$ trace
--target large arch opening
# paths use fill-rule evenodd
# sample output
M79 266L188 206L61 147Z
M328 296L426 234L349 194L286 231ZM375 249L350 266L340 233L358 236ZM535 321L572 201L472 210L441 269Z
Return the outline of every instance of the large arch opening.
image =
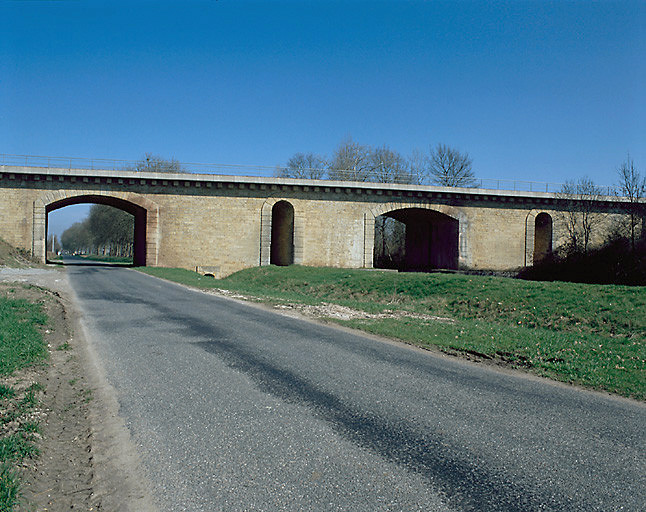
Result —
M436 211L420 208L405 208L385 213L375 218L375 240L373 260L375 268L395 268L401 271L430 271L436 269L457 269L459 256L459 221L449 216Z
M552 235L553 226L551 215L543 212L538 214L535 219L534 240L534 245L533 260L534 264L539 263L550 255L552 251Z
M98 195L82 195L58 200L46 205L45 210L46 215L45 224L46 248L50 238L48 229L49 215L52 212L68 206L83 204L92 204L108 206L129 214L128 216L118 216L122 222L130 222L130 229L132 229L132 234L130 244L128 250L133 265L138 266L145 266L147 261L146 254L146 240L147 212L145 208L125 200L114 197ZM102 248L103 252L105 252L105 247Z
M294 208L288 201L278 201L272 206L271 240L270 263L275 265L286 266L294 263Z

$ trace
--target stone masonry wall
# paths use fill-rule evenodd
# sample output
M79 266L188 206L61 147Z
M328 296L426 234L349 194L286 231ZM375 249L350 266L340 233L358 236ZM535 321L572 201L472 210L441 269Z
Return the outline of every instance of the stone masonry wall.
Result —
M267 263L271 232L271 206L282 199L294 206L294 262L305 265L361 268L372 267L375 216L401 208L426 208L451 216L459 221L459 262L461 267L502 270L532 264L534 220L538 213L545 212L552 216L554 249L563 238L563 229L558 213L558 203L548 194L528 196L458 189L458 193L444 189L404 186L385 186L384 190L346 186L342 184L274 179L206 178L193 175L131 175L120 177L108 171L86 171L48 170L43 174L20 174L20 168L2 170L0 177L0 236L13 245L33 252L44 258L44 208L54 200L84 195L101 195L130 201L148 209L147 264L200 270L220 277L241 269ZM607 205L600 205L600 211L608 212Z

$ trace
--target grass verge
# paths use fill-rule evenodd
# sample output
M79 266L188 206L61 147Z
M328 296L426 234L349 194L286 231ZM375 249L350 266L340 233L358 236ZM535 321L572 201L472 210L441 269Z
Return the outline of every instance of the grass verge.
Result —
M130 257L104 256L106 255L84 255L79 258L91 261L114 263L132 264L134 260Z
M35 304L16 297L16 287L4 286L0 289L0 377L1 381L0 386L0 511L10 511L14 509L20 496L20 483L16 469L25 458L35 456L38 452L35 441L40 432L38 423L32 416L38 401L36 393L43 389L39 384L26 385L18 379L9 379L18 371L35 365L47 358L47 349L41 333L48 320L41 304ZM8 385L9 380L15 381Z
M329 315L329 320L368 332L397 339L423 347L435 347L447 353L493 361L559 380L642 400L646 399L646 287L527 281L505 278L451 274L424 274L292 266L288 267L269 266L244 270L219 281L184 269L140 268L142 272L199 288L217 288L242 294L252 299L279 305L291 304L304 305L336 304L365 314L347 318Z
M124 257L90 254L82 255L67 256L67 258L78 260L94 261L117 264L132 265L133 261L132 257ZM48 262L53 263L63 262L63 256L48 253Z
M47 349L43 342L40 330L47 322L47 316L43 311L41 305L31 303L26 300L12 297L15 292L15 288L8 288L5 296L0 294L0 376L6 376L21 368L33 365L36 361L44 359L47 354Z

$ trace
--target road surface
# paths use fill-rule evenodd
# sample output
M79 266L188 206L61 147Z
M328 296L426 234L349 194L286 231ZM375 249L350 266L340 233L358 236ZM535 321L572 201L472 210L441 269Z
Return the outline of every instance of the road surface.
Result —
M160 510L177 511L309 510L324 511L528 511L549 510L578 511L644 510L646 482L645 445L646 408L642 404L490 369L306 321L282 316L265 309L190 290L128 269L93 266L67 266L67 272L78 299L89 338L116 393L122 415L140 455Z

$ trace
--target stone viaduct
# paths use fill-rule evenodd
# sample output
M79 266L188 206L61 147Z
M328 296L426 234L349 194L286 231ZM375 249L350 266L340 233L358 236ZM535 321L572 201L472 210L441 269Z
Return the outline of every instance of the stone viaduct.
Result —
M197 174L179 174L29 167L2 165L0 169L0 236L12 245L29 251L42 262L46 260L47 217L49 212L69 205L81 203L102 203L127 211L135 216L135 264L187 268L221 277L241 269L271 263L360 268L373 268L376 219L382 215L397 219L405 224L405 269L414 270L465 268L503 270L531 265L561 243L564 231L560 213L566 209L565 201L552 193L500 191L484 189L436 187L410 185ZM593 207L605 216L621 214L625 205L621 198L603 197Z

